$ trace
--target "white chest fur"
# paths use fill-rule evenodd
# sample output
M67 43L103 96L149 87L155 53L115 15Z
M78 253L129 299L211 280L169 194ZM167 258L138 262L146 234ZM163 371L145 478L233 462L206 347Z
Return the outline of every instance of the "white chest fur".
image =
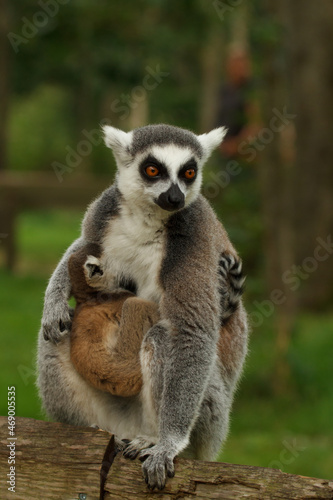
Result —
M140 212L134 213L124 206L119 216L110 221L103 240L103 254L102 261L108 275L115 276L117 280L121 277L133 279L137 286L137 293L141 298L158 302L160 300L161 290L158 281L158 277L160 269L163 253L165 234L164 226L163 222L151 219Z

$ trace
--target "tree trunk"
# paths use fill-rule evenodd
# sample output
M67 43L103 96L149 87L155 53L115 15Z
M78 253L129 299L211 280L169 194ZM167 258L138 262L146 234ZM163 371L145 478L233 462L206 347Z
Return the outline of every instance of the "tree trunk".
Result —
M263 44L262 53L263 77L264 81L263 110L265 128L262 133L267 129L271 140L264 148L259 170L260 188L262 196L264 227L267 297L271 296L272 291L278 290L281 298L276 304L272 298L271 305L276 315L276 359L275 376L273 384L276 393L283 393L288 389L290 382L290 371L287 357L294 318L296 311L296 296L285 277L285 273L292 268L295 260L294 249L293 210L294 210L292 184L293 158L289 158L283 138L291 133L294 127L293 118L281 118L287 111L287 115L293 115L289 99L286 64L285 59L284 46L279 39ZM266 17L282 25L285 21L285 11L283 2L271 4L270 0L266 4Z
M200 131L204 134L216 126L218 101L218 90L221 83L221 69L225 62L226 53L225 48L226 45L223 34L215 28L201 51L201 79L202 77L199 117L200 124L199 125Z
M0 80L0 171L4 170L7 166L7 136L8 118L9 100L10 96L9 89L9 51L10 47L7 35L9 32L9 23L8 0L0 0Z
M296 115L296 156L294 181L295 223L294 229L297 236L295 249L296 253L296 265L300 266L302 273L299 297L301 306L317 308L330 302L333 295L333 247L329 252L320 243L319 237L326 241L329 235L333 236L333 142L332 138L333 126L333 4L332 0L322 0L319 6L313 2L305 2L301 0L287 0L287 15L289 22L290 67L293 103ZM319 253L321 257L317 258L315 250L318 245L323 247Z
M100 466L105 464L104 452L110 438L108 433L90 428L76 427L58 423L52 423L24 418L16 418L15 436L11 437L9 433L7 417L0 417L0 468L2 476L0 497L5 500L33 500L41 498L45 500L73 499L90 500L99 498L100 484ZM275 499L302 500L306 498L317 499L333 499L333 483L325 480L287 474L274 469L210 462L177 459L175 464L176 474L173 479L168 479L165 489L159 492L150 493L143 479L140 462L125 460L119 452L112 464L107 476L103 495L105 499L141 500L149 498L170 499L182 498L187 499L256 499L267 500ZM15 493L8 491L9 467L8 458L15 455Z

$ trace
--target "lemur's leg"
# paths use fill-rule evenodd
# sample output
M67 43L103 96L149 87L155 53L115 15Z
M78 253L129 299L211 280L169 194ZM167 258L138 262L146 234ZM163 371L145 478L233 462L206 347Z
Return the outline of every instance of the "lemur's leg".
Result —
M133 396L139 393L142 385L141 365L139 355L142 339L151 326L157 322L159 317L157 304L135 297L128 298L129 291L117 294L113 294L111 299L103 303L93 306L81 307L74 320L71 341L71 358L74 365L83 378L98 389L109 392L114 395L125 397Z
M216 368L205 392L204 398L200 408L199 415L196 421L190 437L190 442L188 446L181 454L182 457L209 461L216 460L222 445L227 435L229 427L229 417L231 405L231 398L229 393L217 368Z
M140 359L140 351L143 339L145 335L152 326L158 322L159 318L158 307L155 303L135 297L131 297L126 300L123 306L118 335L118 340L112 351L112 355L109 364L109 370L108 377L112 382L114 390L113 394L120 396L132 396L139 393L142 387L142 375Z
M140 355L143 385L140 395L142 406L142 434L128 443L124 451L125 458L135 459L141 451L154 445L158 439L158 422L161 397L163 389L165 362L167 355L168 334L165 328L161 326L161 322L153 328L155 329L150 329L145 336L142 343Z
M215 460L227 435L229 426L229 417L234 391L238 382L247 350L247 330L246 315L241 302L238 307L225 326L221 327L218 345L218 358L203 399L197 420L191 433L190 442L187 448L180 455L185 457L203 460ZM158 331L154 327L155 332L149 331L144 340L141 353L141 359L144 383L141 395L143 399L143 414L149 428L153 429L159 414L159 407L163 386L163 379L164 361L167 354L167 332L162 328ZM135 459L141 451L152 446L158 441L149 432L149 436L145 435L140 436L130 442L124 450L125 457Z

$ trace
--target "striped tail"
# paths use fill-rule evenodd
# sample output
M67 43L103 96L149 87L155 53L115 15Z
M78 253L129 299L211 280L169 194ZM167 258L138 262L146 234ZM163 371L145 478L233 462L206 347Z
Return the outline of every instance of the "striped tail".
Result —
M222 253L220 257L218 270L220 279L220 286L219 290L221 298L221 323L225 323L226 321L233 313L237 309L244 290L244 284L245 278L242 272L242 262L239 257L236 257L229 253Z

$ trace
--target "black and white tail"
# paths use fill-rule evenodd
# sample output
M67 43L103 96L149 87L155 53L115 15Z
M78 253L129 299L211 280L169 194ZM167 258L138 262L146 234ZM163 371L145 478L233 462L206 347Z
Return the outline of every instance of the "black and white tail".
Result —
M221 322L224 323L233 313L237 308L244 290L244 284L245 278L242 272L242 262L239 258L234 256L229 253L222 253L219 262L219 266L220 288L219 288L221 299Z

